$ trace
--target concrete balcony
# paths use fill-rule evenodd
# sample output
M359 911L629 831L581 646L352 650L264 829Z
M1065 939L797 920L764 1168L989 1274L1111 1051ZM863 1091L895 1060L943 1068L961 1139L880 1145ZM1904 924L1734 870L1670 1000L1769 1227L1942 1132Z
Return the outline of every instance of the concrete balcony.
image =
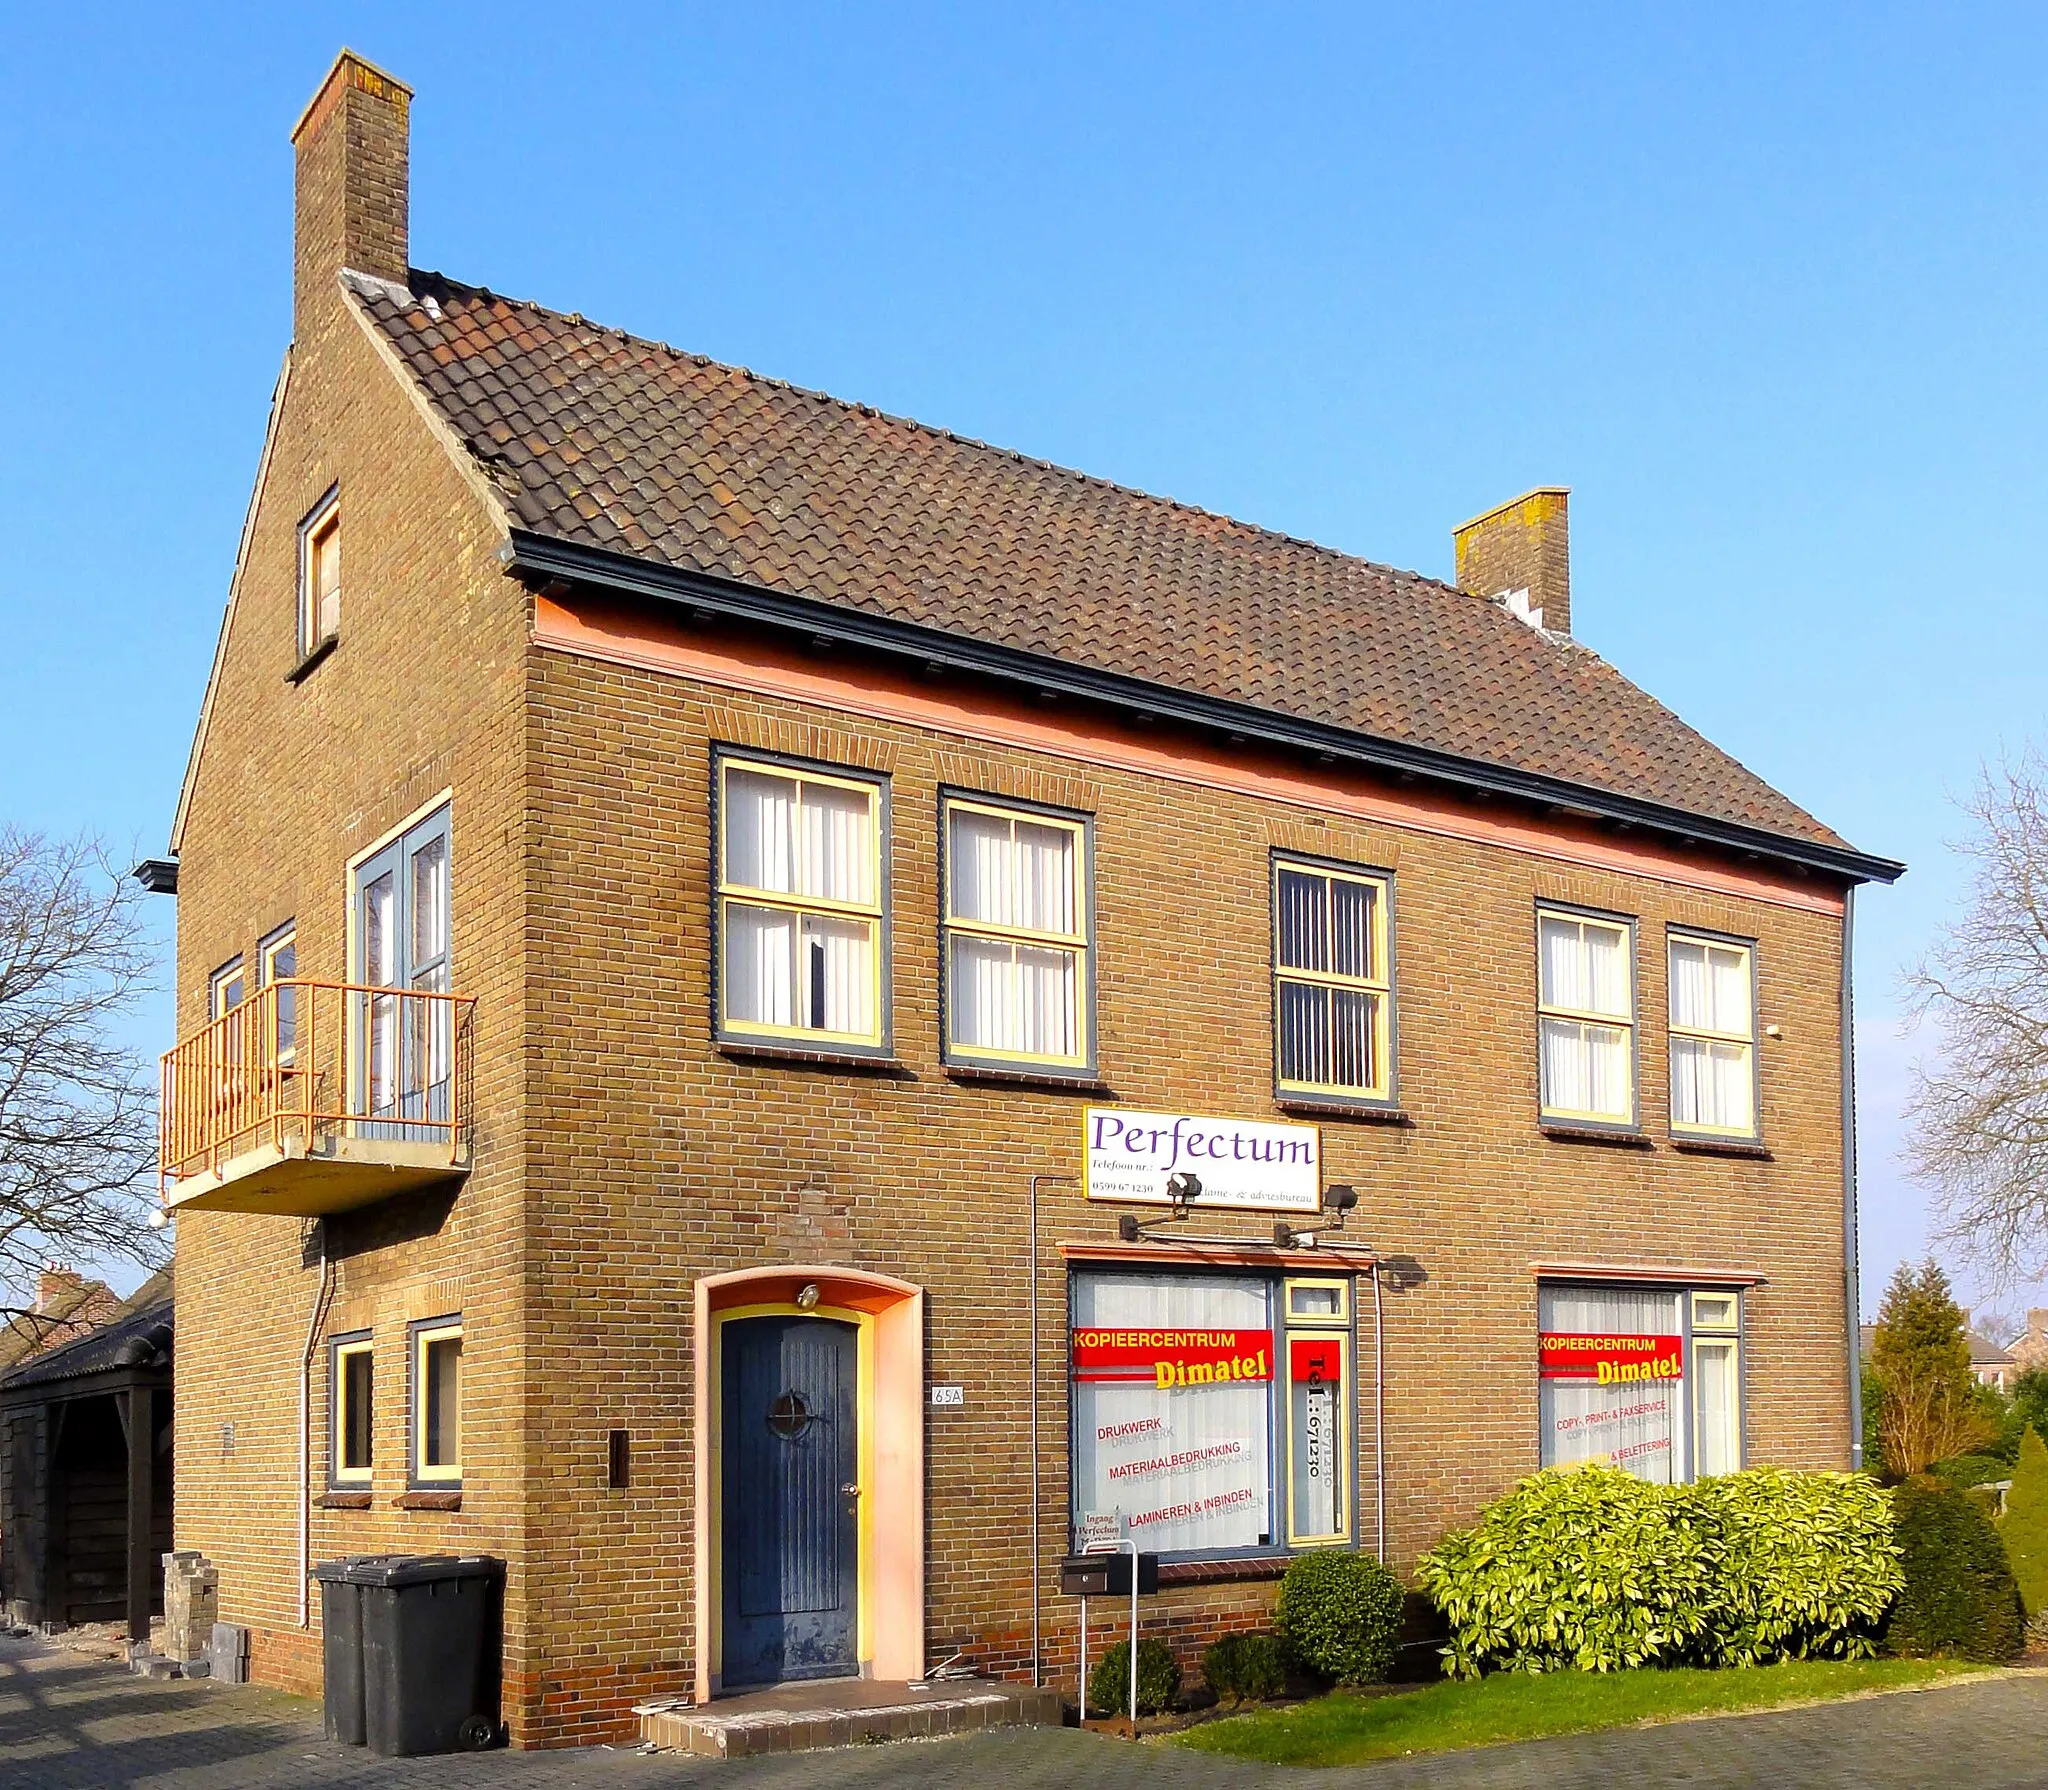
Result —
M435 991L291 979L270 983L163 1055L160 1118L160 1192L167 1208L236 1211L310 1217L345 1211L468 1173L473 999Z

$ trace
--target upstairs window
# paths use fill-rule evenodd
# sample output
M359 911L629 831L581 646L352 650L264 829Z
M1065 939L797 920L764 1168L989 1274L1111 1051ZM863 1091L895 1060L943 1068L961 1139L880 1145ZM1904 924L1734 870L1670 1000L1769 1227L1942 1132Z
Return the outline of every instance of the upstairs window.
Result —
M1392 1092L1391 997L1388 939L1389 884L1386 877L1282 858L1274 866L1276 1060L1281 1093L1372 1101L1388 1101Z
M338 634L341 599L341 543L338 488L331 489L300 526L298 646L302 659Z
M275 1040L277 1061L288 1066L295 1057L297 988L292 985L296 974L295 929L293 923L288 922L263 939L258 948L258 978L261 986L275 986Z
M1001 1066L1086 1071L1092 1060L1088 829L1081 817L950 796L944 801L944 958L947 1060Z
M804 1041L880 1053L886 1046L884 978L886 951L884 851L886 791L878 779L735 757L718 760L719 860L718 904L719 1022L722 1035L739 1040Z
M1747 944L1713 937L1672 932L1669 939L1669 1004L1671 1091L1671 1121L1674 1131L1740 1140L1756 1138L1754 948Z
M240 1007L246 995L247 977L243 959L239 955L210 974L208 995L209 1019L219 1019Z
M1628 920L1542 907L1538 911L1539 979L1539 1070L1541 1117L1566 1124L1630 1127L1635 1124L1634 1049L1633 926Z

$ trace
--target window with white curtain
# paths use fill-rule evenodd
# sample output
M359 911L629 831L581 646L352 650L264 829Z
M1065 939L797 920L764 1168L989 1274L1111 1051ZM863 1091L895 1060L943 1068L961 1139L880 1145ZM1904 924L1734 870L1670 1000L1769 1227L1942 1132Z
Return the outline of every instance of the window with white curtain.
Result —
M1276 1065L1280 1091L1376 1101L1391 1098L1391 996L1388 941L1388 882L1386 877L1282 858L1274 863Z
M1545 1119L1623 1126L1635 1124L1633 930L1630 922L1542 907L1538 912L1539 986L1539 1067L1541 1112Z
M1669 938L1669 1007L1672 1126L1674 1130L1741 1139L1756 1137L1754 954L1749 944L1673 931Z
M944 803L946 1032L947 1058L1085 1069L1091 1061L1090 967L1088 960L1088 832L1083 820L950 796Z
M718 764L720 836L718 905L721 1027L728 1036L819 1040L839 1046L884 1047L884 798L879 781L726 756Z
M1742 1464L1742 1374L1739 1294L1734 1291L1645 1286L1544 1283L1539 1290L1539 1371L1540 1463L1546 1467L1595 1462L1617 1466L1656 1483L1668 1484L1736 1471Z

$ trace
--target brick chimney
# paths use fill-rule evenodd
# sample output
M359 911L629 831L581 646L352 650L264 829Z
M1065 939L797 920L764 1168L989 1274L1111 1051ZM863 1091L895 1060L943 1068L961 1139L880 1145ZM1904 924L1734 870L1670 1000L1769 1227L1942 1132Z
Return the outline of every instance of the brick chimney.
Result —
M72 1269L51 1262L40 1271L38 1277L35 1310L38 1314L47 1314L62 1300L81 1291L85 1284L82 1276Z
M295 336L304 337L316 307L334 291L336 273L344 267L403 283L408 274L409 88L344 48L291 134L296 153L295 255Z
M1550 631L1570 633L1570 591L1567 487L1538 487L1454 528L1456 582L1459 588L1483 598L1504 597L1518 616Z

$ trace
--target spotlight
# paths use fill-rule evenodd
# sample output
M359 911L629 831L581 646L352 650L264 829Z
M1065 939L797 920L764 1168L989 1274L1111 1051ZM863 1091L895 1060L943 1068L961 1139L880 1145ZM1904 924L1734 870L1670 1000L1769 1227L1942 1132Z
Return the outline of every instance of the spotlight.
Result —
M1165 1188L1170 1201L1177 1205L1184 1205L1200 1197L1203 1187L1199 1176L1191 1172L1178 1172L1168 1177Z
M819 1303L820 1292L816 1283L806 1283L797 1294L796 1303L801 1309L809 1311Z
M1340 1214L1348 1213L1358 1205L1358 1196L1355 1188L1347 1184L1333 1184L1325 1189L1325 1204L1327 1208Z

